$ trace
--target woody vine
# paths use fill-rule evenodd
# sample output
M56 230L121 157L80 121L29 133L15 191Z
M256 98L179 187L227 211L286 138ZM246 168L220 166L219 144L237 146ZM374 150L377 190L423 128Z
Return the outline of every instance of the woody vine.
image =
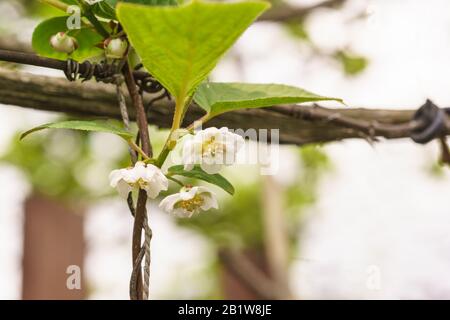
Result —
M223 113L239 109L267 107L276 104L287 104L326 100L341 100L317 95L299 88L278 84L224 83L208 82L207 77L224 54L259 15L269 8L268 2L256 0L228 3L196 1L180 4L173 0L40 0L45 4L61 9L61 16L51 18L40 23L33 33L33 48L39 55L68 62L65 74L69 80L91 80L94 76L98 81L109 82L116 86L117 100L122 116L122 124L109 120L72 120L45 124L23 133L22 138L33 132L49 128L108 132L120 136L129 145L130 166L112 171L109 177L110 183L127 202L134 219L132 250L133 268L130 283L130 299L149 299L150 267L150 245L152 234L146 205L148 201L157 201L160 192L168 190L170 182L179 186L179 192L167 196L158 203L162 210L181 218L188 218L201 212L219 208L219 204L214 193L208 187L184 184L183 179L192 178L205 181L223 189L232 196L234 192L232 184L220 175L221 167L235 164L237 153L245 143L244 139L227 128L202 128L209 120ZM154 156L148 128L147 110L151 107L151 102L167 96L174 100L173 121L162 151ZM193 123L183 123L184 115L193 103L204 109L205 114ZM137 132L133 132L129 121L125 86L136 114ZM170 167L164 166L178 144L182 150L182 162ZM143 103L145 94L152 94L153 98L148 106ZM137 71L147 74L144 78L135 78ZM74 15L79 15L79 24L73 24ZM84 72L80 72L81 63L85 66Z

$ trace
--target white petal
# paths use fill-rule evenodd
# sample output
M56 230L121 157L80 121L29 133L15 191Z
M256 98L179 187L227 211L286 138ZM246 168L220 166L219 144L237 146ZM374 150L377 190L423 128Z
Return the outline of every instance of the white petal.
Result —
M215 195L214 195L210 193L204 193L202 195L204 202L202 206L201 205L201 209L206 210L204 211L211 209L211 208L218 209L218 203L216 198Z
M117 184L117 189L120 196L124 198L127 198L129 193L131 192L133 188L126 182L124 180L120 180Z
M189 171L193 169L194 168L194 164L185 164L184 166L184 170Z
M207 140L216 135L220 133L219 129L215 127L209 127L197 133L197 135L203 138L203 140Z
M172 214L176 215L177 217L184 218L190 218L192 216L194 212L191 212L186 210L182 208L178 208L174 210L173 210Z
M171 213L174 209L174 205L181 200L178 193L175 194L171 195L170 195L166 197L160 202L159 207L164 211L168 213Z
M199 159L201 158L202 144L201 142L197 141L190 140L186 142L185 143L183 147L182 158L183 165L184 164L194 164L199 163Z
M158 177L157 175L156 180L161 189L165 191L168 190L169 182L165 175L161 174L158 174Z
M206 173L211 174L215 174L219 172L220 172L221 168L222 168L222 164L214 164L216 163L210 164L202 162L200 165L200 166Z
M138 161L135 165L133 169L130 170L130 178L135 180L133 181L135 182L141 179L145 181L148 181L147 177L149 172L148 168L146 166L144 162ZM152 172L151 170L150 168L150 172Z
M193 187L187 191L183 191L179 193L180 199L185 200L183 201L189 200L193 198L194 198L197 193L198 189L198 187Z
M149 198L154 199L159 195L160 191L160 189L154 185L148 184L143 188L146 192Z
M112 171L109 176L110 184L111 187L116 187L118 182L123 178L123 170L125 169L118 169Z

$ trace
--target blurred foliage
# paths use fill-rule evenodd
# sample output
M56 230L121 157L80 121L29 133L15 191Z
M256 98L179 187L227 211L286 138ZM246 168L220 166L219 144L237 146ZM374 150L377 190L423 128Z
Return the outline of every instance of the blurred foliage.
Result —
M178 219L179 224L198 231L214 241L219 247L230 246L240 246L254 248L262 247L263 242L262 201L263 191L261 186L264 176L260 176L255 182L249 185L235 185L236 193L221 204L219 210L213 210L207 214L201 214L189 219ZM315 191L320 173L329 166L328 158L318 146L310 145L298 149L298 157L300 158L301 168L299 176L295 178L295 182L283 190L284 201L287 224L291 228L290 237L295 244L297 238L302 209L315 201Z
M310 38L305 26L304 21L300 21L302 22L289 22L285 23L285 27L289 34L298 39L298 40L309 41L310 41Z
M104 190L94 190L86 185L81 174L88 171L98 160L94 154L91 145L91 134L82 132L63 130L50 130L44 133L35 135L24 141L19 140L19 132L14 136L7 151L0 158L0 162L9 164L18 167L25 175L33 187L34 191L52 197L56 197L60 199L88 200L112 194L114 190L110 189ZM129 165L128 153L124 153L123 157L110 165L114 167L123 167Z
M365 57L357 55L352 54L348 52L340 51L338 51L335 56L341 63L343 67L344 71L347 75L356 75L360 73L365 70L368 64L368 60Z
M312 49L316 56L328 59L332 59L339 63L344 73L349 76L355 76L363 72L367 67L369 63L368 59L363 56L355 54L346 49L341 49L337 48L331 52L324 52L319 46L318 48L309 35L304 18L300 21L292 22L285 22L283 25L288 34L295 40L303 42Z

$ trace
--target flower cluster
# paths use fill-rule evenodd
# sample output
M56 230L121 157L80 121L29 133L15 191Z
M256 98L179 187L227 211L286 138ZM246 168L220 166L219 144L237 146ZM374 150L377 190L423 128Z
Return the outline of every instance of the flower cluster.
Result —
M244 139L240 136L231 132L226 128L209 128L198 132L187 140L183 147L183 159L184 169L188 171L193 169L195 165L199 165L207 174L217 174L224 165L231 165L235 163L237 153L244 143ZM168 179L160 169L154 165L141 162L137 162L134 167L130 168L120 169L112 171L109 178L111 186L117 189L121 196L127 197L130 192L134 190L141 189L145 190L150 198L155 199L161 191L166 191L168 188ZM178 193L170 195L164 198L159 205L162 210L180 217L190 217L194 214L211 209L211 208L218 209L218 204L215 194L205 187L199 186L183 186Z

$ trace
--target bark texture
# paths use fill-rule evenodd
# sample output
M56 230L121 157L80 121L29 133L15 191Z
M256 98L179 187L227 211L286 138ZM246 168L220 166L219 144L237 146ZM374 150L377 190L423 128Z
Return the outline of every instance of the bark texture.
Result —
M405 138L410 136L411 129L414 125L410 121L415 110L394 110L351 108L330 109L303 105L289 105L287 106L276 106L260 109L250 109L231 112L221 115L208 122L205 126L226 126L230 128L249 129L280 129L280 143L301 145L311 143L328 142L351 138L383 137L388 139ZM80 83L69 82L63 78L46 77L9 70L0 69L0 103L34 109L67 113L79 117L112 117L120 119L121 115L116 99L114 86L92 82ZM168 100L162 100L155 103L148 113L148 122L163 128L170 128L174 107L172 102ZM193 106L187 114L185 120L185 124L189 124L203 115L203 111L198 106ZM135 109L129 108L130 119L136 119ZM450 133L450 120L447 119L446 134ZM144 102L148 102L152 96L147 95Z

